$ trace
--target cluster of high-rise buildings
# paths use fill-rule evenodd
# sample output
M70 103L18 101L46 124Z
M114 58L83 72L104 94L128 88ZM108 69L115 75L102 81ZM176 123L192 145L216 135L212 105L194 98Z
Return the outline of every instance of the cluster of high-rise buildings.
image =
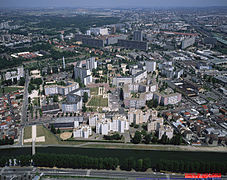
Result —
M80 88L70 92L66 97L66 101L62 102L61 107L63 112L68 112L73 113L78 112L82 110L83 100L84 93L87 93L87 96L90 97L90 89L88 88Z
M77 82L73 82L69 81L71 82L67 82L65 86L55 84L53 85L46 85L44 88L45 94L46 96L51 95L61 95L65 96L69 94L70 92L75 90L79 88L79 84Z
M96 133L103 135L107 135L111 132L116 132L123 133L128 130L129 130L129 122L125 115L119 115L117 114L111 117L106 117L106 115L104 114L96 114L90 117L89 118L89 125L93 127L95 126L96 128Z
M14 81L15 80L19 81L21 77L24 77L24 70L23 66L19 67L18 67L16 71L7 71L5 74L5 80L9 80Z
M92 70L97 68L97 62L93 56L92 58L91 58L87 60L86 59L86 63L85 67L80 63L76 64L78 65L74 67L74 77L75 79L80 81L85 85L92 83L92 73L91 75Z

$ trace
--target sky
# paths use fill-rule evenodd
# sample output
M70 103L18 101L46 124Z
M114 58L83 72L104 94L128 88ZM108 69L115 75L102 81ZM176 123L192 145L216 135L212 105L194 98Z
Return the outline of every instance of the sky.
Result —
M16 7L23 8L27 8L32 7L30 8L39 7L47 8L52 7L84 7L84 8L88 7L109 8L113 8L120 7L125 8L130 7L128 8L135 7L197 7L218 6L227 6L227 0L0 0L0 8L4 8L7 7L11 8Z

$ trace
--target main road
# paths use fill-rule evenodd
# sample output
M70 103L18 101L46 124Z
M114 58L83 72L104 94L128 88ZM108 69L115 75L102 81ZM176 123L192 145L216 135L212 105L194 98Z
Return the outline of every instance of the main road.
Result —
M27 116L28 100L28 90L29 82L30 80L28 71L26 71L25 84L24 89L23 100L21 119L21 125L19 135L19 139L18 143L21 147L23 144L23 138L24 124L27 120Z
M5 167L0 169L1 175L4 176L17 176L27 174L35 175L36 173L48 176L74 176L83 177L83 179L89 178L90 177L100 179L98 178L119 179L128 179L132 180L137 179L152 179L184 179L184 175L183 174L179 174L177 175L173 173L166 174L157 172L141 172L129 171L109 170L103 170L83 169L61 169L45 168L25 167L17 168L9 167Z

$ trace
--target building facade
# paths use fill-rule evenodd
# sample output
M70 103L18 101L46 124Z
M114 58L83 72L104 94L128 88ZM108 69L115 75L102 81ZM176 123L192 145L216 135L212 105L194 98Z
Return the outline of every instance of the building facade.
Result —
M66 95L70 93L71 91L75 91L74 90L79 88L79 84L76 82L67 82L67 85L66 86L54 85L48 85L44 87L45 94L46 96L51 95L59 94L60 95Z
M83 125L85 124L81 125L77 127L74 129L73 130L73 137L76 138L86 138L84 139L90 138L88 137L92 135L92 130L90 126L88 125Z
M136 49L146 51L148 50L148 44L147 42L139 41L123 40L119 39L121 40L118 40L118 45L125 48L130 49Z
M156 62L154 61L147 61L145 62L146 66L146 69L148 73L154 73L152 72L156 71Z
M142 31L134 31L133 36L133 40L136 41L143 41L143 35Z
M86 85L92 82L92 77L90 69L87 69L79 67L74 67L74 78L77 79L79 78L81 81L82 82Z
M173 105L179 103L181 101L182 95L179 93L175 93L167 95L156 92L155 94L154 92L154 96L153 98L159 102L157 103L164 105L164 106L167 105Z

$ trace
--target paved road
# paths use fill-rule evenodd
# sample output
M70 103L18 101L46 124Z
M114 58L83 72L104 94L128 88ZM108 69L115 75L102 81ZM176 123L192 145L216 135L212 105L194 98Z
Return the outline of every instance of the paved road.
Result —
M127 146L123 148L126 149L142 149L140 150L144 149L148 150L148 148L151 148L151 150L156 150L159 151L164 149L162 148L166 148L166 150L172 151L179 150L179 148L183 150L181 151L195 151L210 152L227 152L227 147L223 147L218 149L211 147L209 148L208 146L196 147L189 145L171 145L153 144L149 145L143 144L130 144L118 143L114 143L114 145L110 143L100 142L85 142L85 143L74 145L55 144L51 145L36 145L36 147L43 147L41 148L50 147L62 147L67 148L65 147L74 148L95 148L95 145L101 145L108 146L105 148L109 148L114 149L114 148L118 149L123 147L121 146ZM22 145L24 146L18 145L3 145L5 146L0 146L0 149L8 149L25 147L30 148L33 146L29 145ZM86 145L93 145L92 147ZM192 147L194 147L194 149L192 150Z
M24 90L23 101L22 112L22 116L21 120L22 124L26 122L27 118L27 114L28 98L28 93L29 79L30 81L28 70L26 73L25 85Z
M24 126L23 126L27 119L27 115L28 99L28 94L29 78L29 74L27 70L26 72L25 84L24 88L23 101L22 109L21 120L21 126L19 134L19 140L18 144L22 146L23 144L23 136Z
M1 175L6 176L17 176L27 174L35 175L37 172L44 175L68 176L73 176L92 177L103 178L107 178L120 179L118 178L124 179L128 179L132 180L137 179L151 178L160 179L184 179L184 175L175 175L174 173L170 174L159 173L153 172L138 172L130 171L132 172L124 171L103 170L78 169L59 169L39 168L28 167L24 168L25 167L17 168L10 168L8 167L3 170ZM4 168L0 169L1 170Z

